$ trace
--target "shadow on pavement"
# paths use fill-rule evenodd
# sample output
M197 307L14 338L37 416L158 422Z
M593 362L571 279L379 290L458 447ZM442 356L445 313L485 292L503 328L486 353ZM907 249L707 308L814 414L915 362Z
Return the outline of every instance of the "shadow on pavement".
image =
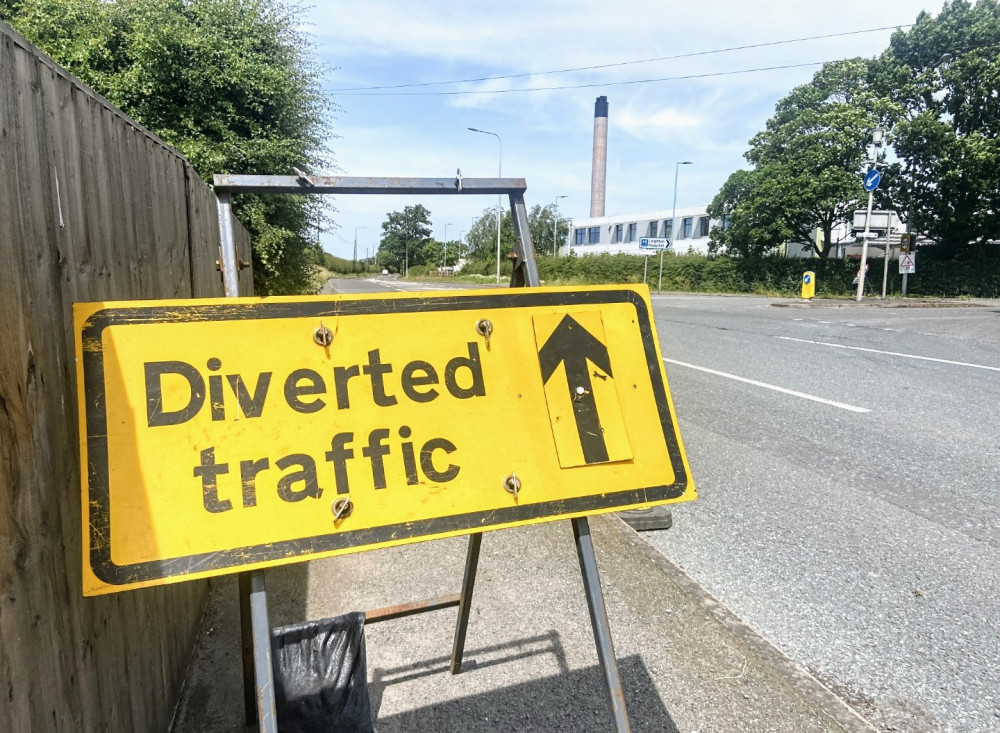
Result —
M497 652L514 651L513 660L533 655L551 653L556 655L563 670L560 674L385 716L378 715L385 695L392 685L435 674L448 674L448 657L442 657L396 669L372 668L369 689L375 726L380 733L468 731L475 730L504 731L538 731L575 733L586 730L611 730L613 726L605 683L600 668L595 666L569 672L556 633L551 631L549 635L526 640L522 643L472 650L466 654L466 674L474 674L483 668L511 661L512 657L496 657ZM662 702L642 659L637 655L618 660L632 730L680 733ZM548 642L548 648L538 648L540 642Z

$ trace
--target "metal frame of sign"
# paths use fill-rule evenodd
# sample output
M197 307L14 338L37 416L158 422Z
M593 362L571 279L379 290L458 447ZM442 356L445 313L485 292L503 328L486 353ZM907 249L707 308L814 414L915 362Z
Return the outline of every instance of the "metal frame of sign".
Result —
M524 200L525 179L486 178L482 179L384 178L293 176L215 175L214 182L218 203L222 273L227 297L239 297L238 260L232 221L231 195L235 193L469 195L508 194L516 237L510 287L538 287L540 283ZM241 572L239 580L243 653L244 696L247 725L257 724L261 733L277 733L277 720L274 695L269 623L263 570ZM571 519L600 664L606 684L615 730L621 733L630 728L588 521L585 516ZM453 674L460 672L482 537L482 533L471 533L461 593L453 595L367 612L366 623L455 606L459 609L450 667Z

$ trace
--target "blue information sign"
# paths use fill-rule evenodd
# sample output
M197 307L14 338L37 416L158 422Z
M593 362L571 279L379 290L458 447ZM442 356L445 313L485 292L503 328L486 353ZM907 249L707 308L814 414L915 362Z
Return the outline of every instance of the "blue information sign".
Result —
M865 190L870 192L878 188L880 182L881 176L880 172L876 169L872 169L864 176L864 186Z

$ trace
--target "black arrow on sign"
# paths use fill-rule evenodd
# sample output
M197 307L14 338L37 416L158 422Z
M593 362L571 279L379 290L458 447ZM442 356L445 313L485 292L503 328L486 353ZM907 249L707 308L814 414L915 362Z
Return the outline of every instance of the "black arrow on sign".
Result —
M607 347L570 316L566 315L541 348L538 355L544 385L556 370L560 363L564 363L575 419L586 464L607 462L609 457L598 415L588 367L588 360L609 376L613 377Z

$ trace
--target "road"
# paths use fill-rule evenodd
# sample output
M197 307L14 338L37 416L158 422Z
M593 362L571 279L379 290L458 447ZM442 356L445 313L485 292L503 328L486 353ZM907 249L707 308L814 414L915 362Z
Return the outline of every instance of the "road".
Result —
M661 347L700 500L674 507L674 528L643 535L744 620L887 731L1000 731L1000 417L1000 306L971 308L776 308L768 298L654 294L654 309ZM400 282L335 281L337 292L416 288Z
M701 501L674 509L675 528L649 539L760 633L854 703L873 721L903 731L1000 731L1000 512L997 505L1000 482L1000 308L892 309L867 308L813 309L773 308L767 300L752 298L664 297L654 299L660 339L683 433Z

